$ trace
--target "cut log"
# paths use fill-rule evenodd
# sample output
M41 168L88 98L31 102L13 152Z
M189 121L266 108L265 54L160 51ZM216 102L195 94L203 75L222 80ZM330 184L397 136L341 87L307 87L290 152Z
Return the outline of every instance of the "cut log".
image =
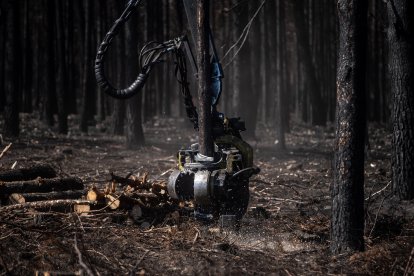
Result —
M90 212L91 208L90 204L88 203L83 203L81 204L75 204L74 207L74 212L75 212L79 214L86 214Z
M15 193L9 196L9 203L12 204L21 204L26 202L24 197L20 194Z
M30 209L28 208L37 209L58 208L72 207L72 206L80 204L95 204L95 202L91 202L86 200L77 200L67 199L64 199L60 200L50 200L46 201L28 202L20 204L16 204L2 207L0 207L0 212L7 212L19 209Z
M9 199L12 204L29 202L38 201L48 200L63 199L79 199L83 196L83 191L57 191L59 192L41 193L26 193L22 194L16 193L10 195ZM93 200L87 199L91 201L95 201L97 200Z
M120 201L119 197L110 194L106 194L108 195L105 195L106 202L109 208L113 210L119 209L121 205L121 201Z
M9 170L0 172L0 181L23 181L36 179L37 177L46 178L53 178L57 176L56 171L49 165L38 165L28 168L17 169L13 170Z
M90 189L87 194L86 199L92 201L101 201L105 199L105 193L104 193L100 191L95 187L94 187Z
M83 190L84 186L82 180L76 177L70 177L68 178L40 179L26 181L4 182L0 182L0 196L9 195L13 193L43 193L57 191L79 190Z
M106 203L110 209L114 210L119 209L131 210L135 205L144 206L145 206L145 202L139 197L132 197L128 195L123 194L119 195L113 194L107 194L106 196L105 194ZM151 196L155 196L156 197L155 195L150 194Z

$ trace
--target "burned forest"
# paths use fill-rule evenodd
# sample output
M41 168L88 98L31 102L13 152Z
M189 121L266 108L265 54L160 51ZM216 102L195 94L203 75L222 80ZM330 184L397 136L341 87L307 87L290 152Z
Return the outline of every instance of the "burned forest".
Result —
M414 275L414 2L408 0L37 0L0 0L0 275L392 275Z

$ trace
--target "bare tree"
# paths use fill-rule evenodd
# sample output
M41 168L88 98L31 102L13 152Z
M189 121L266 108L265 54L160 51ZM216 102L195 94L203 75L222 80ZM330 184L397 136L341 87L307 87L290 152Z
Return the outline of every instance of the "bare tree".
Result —
M389 68L393 93L393 105L392 109L393 125L393 146L392 165L394 190L401 199L409 200L414 199L414 25L413 15L414 9L413 1L403 0L387 0L389 23L388 36L390 53L389 60Z
M142 126L142 93L139 93L127 101L126 120L126 143L127 147L131 148L141 146L145 144L144 134ZM130 24L127 25L126 32L125 54L128 62L126 66L133 68L138 68L138 38L137 29L134 27L139 25L136 14L131 20ZM126 77L128 82L134 79L135 75L133 70L129 70L125 67Z
M197 0L197 63L199 71L198 84L199 108L199 143L200 153L206 156L212 157L214 152L212 131L211 108L211 88L209 54L209 37L208 33L209 23L209 0Z
M7 136L19 136L19 107L18 103L19 97L19 75L17 74L19 65L19 40L18 36L19 22L19 2L14 0L9 0L6 4L6 26L7 30L5 50L5 63L4 67L5 71L5 99L4 118L5 116L4 133Z
M332 208L331 233L332 242L331 247L333 253L338 253L364 249L364 157L365 115L365 61L366 33L367 0L338 0L339 29L340 31L337 76L337 101L335 157L334 180L332 194L333 203Z

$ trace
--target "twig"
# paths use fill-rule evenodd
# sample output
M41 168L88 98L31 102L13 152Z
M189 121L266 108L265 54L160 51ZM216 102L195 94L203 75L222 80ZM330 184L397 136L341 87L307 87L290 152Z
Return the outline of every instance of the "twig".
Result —
M8 143L10 144L6 146L0 154L0 160L4 155L8 150L9 150L12 145L12 143Z
M78 256L79 264L85 271L87 275L92 276L94 276L93 272L90 269L83 261L82 259L82 255L77 245L77 240L76 235L75 233L74 240L74 247L76 252Z
M79 215L77 214L79 213L74 212L76 213L74 213L77 218L78 222L79 220L80 228L81 228L84 233L85 231L85 230L81 221L81 219Z
M391 183L391 181L389 181L387 185L378 191L370 195L369 197L365 198L365 201L369 200L369 199L378 194L384 191Z
M414 246L411 251L411 253L408 261L403 275L406 276L411 275L413 274L410 274L414 272L413 270L414 266L414 261L412 264L412 262L414 258Z
M377 220L379 215L379 213L382 207L383 203L385 199L385 198L384 196L379 207L377 211L373 225L368 236L368 239L370 239L370 237L371 237L376 225Z
M287 199L274 197L268 197L268 199L273 200L286 202L290 202L300 204L306 204L309 202L300 201L291 199Z
M254 20L264 5L266 1L267 0L263 0L263 1L243 30L242 33L238 39L229 49L225 54L223 57L223 61L229 53L236 47L241 40L242 40L241 44L234 55L232 57L230 60L223 68L224 69L233 62L236 57L244 45L246 41L252 24Z
M196 242L199 237L201 237L201 233L199 229L196 227L193 228L196 230L196 234L193 240L193 244Z
M135 271L138 267L139 265L145 257L149 252L151 250L146 250L139 260L137 262L131 271L130 271L129 275L135 275Z

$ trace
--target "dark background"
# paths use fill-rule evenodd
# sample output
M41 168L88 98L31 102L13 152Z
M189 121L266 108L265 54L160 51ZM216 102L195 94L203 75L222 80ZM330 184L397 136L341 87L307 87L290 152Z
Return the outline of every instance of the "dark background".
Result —
M292 124L327 125L335 120L336 73L338 42L338 21L335 1L325 0L303 1L266 1L262 7L262 1L211 1L211 23L217 48L225 70L224 87L219 109L229 116L241 116L247 123L247 136L254 137L256 129L264 124L276 129L283 149L283 133L289 131ZM108 133L122 134L126 103L115 100L101 93L94 79L93 65L97 47L105 34L124 7L124 1L62 0L47 0L29 1L17 0L9 4L12 9L8 12L6 5L9 1L1 1L0 33L3 38L0 43L0 65L3 72L0 76L0 110L4 110L6 103L6 87L12 89L20 112L38 114L39 118L50 126L59 125L58 132L67 133L66 118L68 114L79 114L81 132L87 132L87 126L112 117ZM106 62L109 78L115 85L124 86L136 77L138 69L133 66L139 50L145 42L152 40L163 41L188 33L186 29L187 22L181 1L154 0L144 2L122 33L116 38ZM368 23L367 82L366 98L368 103L366 113L369 122L385 124L390 120L390 90L387 85L386 4L382 1L369 1ZM185 113L174 76L174 65L171 60L153 72L136 107L142 111L142 121L146 122L155 116L162 117L184 117ZM130 31L137 37L133 42L126 37ZM53 119L53 114L58 114L60 119Z

